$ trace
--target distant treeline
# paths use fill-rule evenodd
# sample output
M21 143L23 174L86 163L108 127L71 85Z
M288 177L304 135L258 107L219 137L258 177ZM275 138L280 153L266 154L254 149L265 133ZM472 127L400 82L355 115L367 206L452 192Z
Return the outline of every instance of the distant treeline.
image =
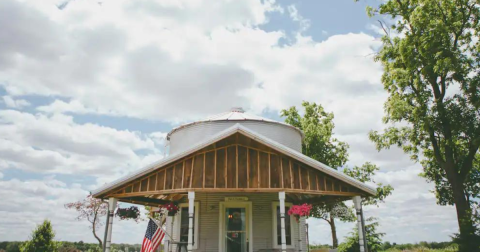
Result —
M413 243L401 244L386 242L382 243L380 251L414 251L419 249L440 250L455 251L458 249L458 245L453 242L430 242L422 241L422 242L411 244ZM331 248L331 245L323 244L325 245L310 245L310 249L320 249Z
M399 250L410 250L422 248L425 249L458 249L458 245L456 243L452 242L428 242L424 241L417 243L413 244L409 243L405 244L399 244L387 242L382 243L382 250L396 249Z
M84 243L83 241L77 242L67 242L59 241L59 252L98 252L102 251L98 244L99 243ZM0 252L20 252L20 245L25 242L11 241L0 242ZM112 244L112 252L118 252L122 251L123 252L127 251L130 252L140 251L142 245L138 244L133 245L127 244Z

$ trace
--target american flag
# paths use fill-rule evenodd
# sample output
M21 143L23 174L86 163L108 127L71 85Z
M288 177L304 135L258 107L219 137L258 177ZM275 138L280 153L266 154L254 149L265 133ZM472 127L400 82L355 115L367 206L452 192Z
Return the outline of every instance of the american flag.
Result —
M141 252L154 252L160 244L163 239L165 235L165 231L160 227L151 219L150 218L148 225L145 236L143 241L142 246Z

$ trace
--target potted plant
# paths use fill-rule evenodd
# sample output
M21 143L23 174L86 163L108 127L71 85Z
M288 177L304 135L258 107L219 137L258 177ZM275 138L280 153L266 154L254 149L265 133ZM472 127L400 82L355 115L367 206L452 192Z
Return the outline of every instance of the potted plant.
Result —
M301 237L300 234L301 227L300 218L302 217L309 216L312 208L312 205L306 204L307 203L300 205L292 205L288 212L288 215L292 216L292 214L295 218L298 224L298 229L299 233L298 236L299 238L298 243L300 247L300 251L302 251L302 242L300 238Z
M292 205L292 206L288 211L288 215L292 216L293 215L298 223L300 219L300 217L307 216L309 216L311 211L312 207L311 205L304 203L306 204L298 205Z
M174 216L179 212L179 208L175 203L171 202L170 202L166 204L159 207L166 209L168 216Z
M133 220L138 221L140 217L140 212L138 208L139 207L134 206L130 206L132 207L124 208L119 207L116 212L116 216L120 218L122 220L131 219L135 219Z

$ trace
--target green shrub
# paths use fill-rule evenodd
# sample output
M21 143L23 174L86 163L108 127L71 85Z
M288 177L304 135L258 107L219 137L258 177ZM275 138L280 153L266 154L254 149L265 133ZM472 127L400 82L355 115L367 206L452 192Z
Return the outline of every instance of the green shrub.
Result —
M52 228L51 222L49 220L45 220L41 225L38 225L36 229L32 232L31 239L23 244L20 248L21 252L58 252L58 243L54 241L55 234Z

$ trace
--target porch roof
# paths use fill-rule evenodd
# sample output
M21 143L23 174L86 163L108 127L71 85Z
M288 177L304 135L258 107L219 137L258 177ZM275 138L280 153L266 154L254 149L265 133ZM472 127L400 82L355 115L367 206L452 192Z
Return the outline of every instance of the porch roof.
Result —
M306 156L301 153L276 142L246 127L236 123L235 125L201 142L182 152L174 154L147 166L133 173L123 177L103 186L96 190L92 191L93 196L97 198L103 198L122 187L127 185L163 167L170 165L175 162L209 146L219 141L235 134L240 133L284 155L300 162L323 173L347 184L369 195L377 194L375 189L324 164ZM259 192L263 190L258 187ZM274 192L279 190L270 190Z

